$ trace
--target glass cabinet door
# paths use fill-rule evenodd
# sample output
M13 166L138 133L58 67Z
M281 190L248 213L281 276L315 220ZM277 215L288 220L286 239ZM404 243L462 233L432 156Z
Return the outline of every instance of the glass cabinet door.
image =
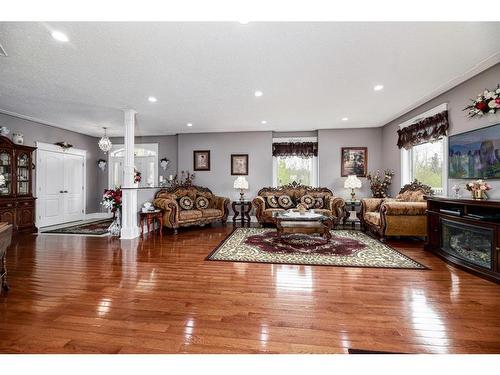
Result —
M30 176L29 173L29 155L26 153L19 153L16 160L17 164L17 195L28 195L29 193Z
M0 150L0 173L4 179L4 183L0 187L0 196L8 196L12 194L12 157L10 151Z

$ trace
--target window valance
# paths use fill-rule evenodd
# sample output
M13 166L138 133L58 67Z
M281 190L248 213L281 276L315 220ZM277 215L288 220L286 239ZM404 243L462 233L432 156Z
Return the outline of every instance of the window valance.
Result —
M275 157L281 156L282 157L293 156L304 157L302 158L310 157L318 155L318 142L285 142L283 143L273 143L273 147L272 152Z
M398 130L398 140L397 145L399 149L403 148L408 149L424 142L433 141L447 135L447 131L449 127L448 116L448 111L446 110L435 115L425 118L414 124Z

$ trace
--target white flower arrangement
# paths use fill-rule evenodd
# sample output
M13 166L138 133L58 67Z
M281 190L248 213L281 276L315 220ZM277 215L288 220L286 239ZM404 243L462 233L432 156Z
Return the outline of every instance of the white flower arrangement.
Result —
M481 116L485 114L493 114L497 112L500 107L500 86L499 84L496 90L485 90L483 93L479 94L477 98L472 100L472 104L463 109L468 111L468 116L471 118L477 116Z

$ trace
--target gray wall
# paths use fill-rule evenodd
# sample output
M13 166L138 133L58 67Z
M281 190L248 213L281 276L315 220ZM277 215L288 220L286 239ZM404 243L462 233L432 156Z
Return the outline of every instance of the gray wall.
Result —
M340 160L342 147L367 147L368 159L368 171L372 171L383 168L382 157L382 128L362 128L358 129L342 129L318 130L319 170L319 185L328 187L333 190L335 195L345 198L350 198L350 190L344 189L344 182L347 177L341 177L341 164ZM356 192L358 198L372 196L366 178L359 178L362 182L362 188Z
M239 193L233 187L233 183L237 176L232 176L230 169L230 154L249 154L249 173L246 177L249 183L249 189L245 194L247 199L254 198L260 188L272 185L272 131L260 132L220 133L188 134L178 134L178 170L188 170L193 172L193 150L211 150L211 171L196 171L195 184L210 188L214 193L228 197L234 200L239 198Z
M384 168L390 168L396 170L395 182L392 187L392 194L396 194L400 187L401 170L400 163L400 150L396 147L397 139L397 131L399 124L414 117L443 103L448 103L449 119L450 124L449 135L453 135L494 124L500 123L500 117L498 114L494 115L488 115L481 118L477 118L469 119L463 110L470 102L470 98L474 98L486 88L490 89L494 89L500 81L500 63L481 73L476 76L400 117L384 126L382 134L383 164ZM492 180L493 189L489 196L496 199L500 198L500 180ZM463 186L468 180L448 180L448 193L451 194L451 187L458 182ZM462 191L462 195L469 193Z
M100 191L96 191L95 187L98 183L98 169L96 164L99 157L97 143L98 139L93 137L70 131L7 115L0 113L0 126L5 126L10 129L10 137L16 132L24 134L24 144L31 146L35 146L35 142L42 142L51 144L61 141L66 141L73 145L75 148L82 149L87 151L86 168L87 187L86 192L86 212L91 213L100 212L100 206L99 204L101 193Z

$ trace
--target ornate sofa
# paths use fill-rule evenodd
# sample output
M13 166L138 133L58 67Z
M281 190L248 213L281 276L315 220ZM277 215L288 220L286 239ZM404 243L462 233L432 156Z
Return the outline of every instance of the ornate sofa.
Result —
M208 188L192 185L184 185L168 189L162 189L157 192L153 201L154 206L164 211L163 222L165 227L173 229L176 235L178 227L194 225L203 225L217 221L226 222L229 210L228 208L229 198L215 196Z
M427 205L424 199L424 195L432 195L431 187L423 184L415 180L413 183L405 185L400 191L396 199L386 198L366 198L361 200L361 207L360 218L363 229L370 231L380 236L383 241L389 236L416 236L427 237L427 220L426 211Z
M303 204L309 209L313 209L317 212L332 216L337 219L343 218L345 202L342 198L335 197L330 189L326 188L315 188L302 185L295 182L282 186L278 188L266 187L260 190L257 197L252 202L256 210L256 215L257 219L260 224L274 224L273 213L296 208L299 204ZM287 199L281 198L285 200L285 204L281 205L278 201L280 197L289 197L291 201L287 204Z

